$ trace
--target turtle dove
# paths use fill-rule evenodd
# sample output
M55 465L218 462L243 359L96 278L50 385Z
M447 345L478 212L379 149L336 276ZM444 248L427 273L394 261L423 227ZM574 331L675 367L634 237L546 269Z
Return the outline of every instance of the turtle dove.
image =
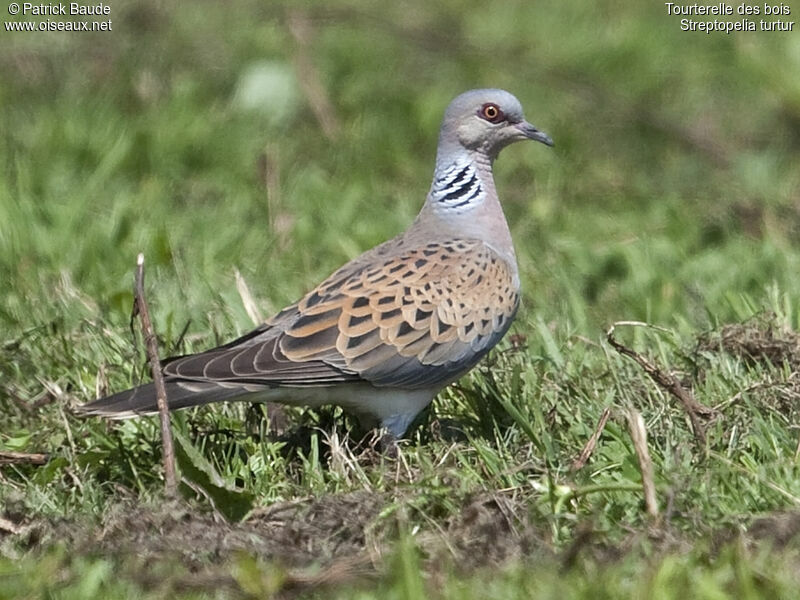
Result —
M519 140L535 140L552 147L552 139L525 120L519 100L502 89L471 90L455 98L444 113L432 185L418 217L405 232L348 262L299 300L251 332L223 346L195 354L167 359L163 364L169 408L175 409L228 400L267 401L306 406L338 404L368 423L386 428L395 438L403 435L417 414L446 386L474 367L508 330L519 304L520 279L510 232L496 192L491 165L501 149ZM150 383L85 404L77 409L84 414L123 418L157 411L154 385Z

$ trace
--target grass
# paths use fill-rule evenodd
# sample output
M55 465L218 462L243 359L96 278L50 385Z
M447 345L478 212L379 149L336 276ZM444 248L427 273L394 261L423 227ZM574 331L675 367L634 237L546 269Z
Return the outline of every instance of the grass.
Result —
M798 462L800 254L796 241L800 218L800 49L795 33L695 34L683 32L662 6L515 1L500 6L454 1L380 7L345 1L305 7L313 35L305 47L291 35L289 4L240 1L234 8L204 1L194 14L167 3L144 0L112 7L113 32L94 34L5 33L0 39L0 282L0 450L51 453L47 466L2 466L0 492L6 528L0 531L0 598L212 598L264 597L419 598L727 598L794 597L797 588L800 481ZM112 423L73 418L69 406L139 381L147 369L128 328L135 255L145 252L150 303L164 354L195 351L231 339L253 326L235 283L239 271L264 316L291 302L343 262L406 228L427 192L441 111L456 93L477 86L507 87L521 99L531 121L555 138L556 148L515 145L496 162L496 177L519 256L525 298L512 334L480 367L441 394L393 463L355 442L351 421L337 410L289 410L279 432L268 431L264 407L220 406L175 414L174 425L187 444L184 471L208 463L222 480L217 504L230 500L223 488L235 487L252 497L256 508L247 519L226 524L201 492L184 489L188 503L163 503L157 423L149 419ZM716 408L705 447L697 447L685 412L637 366L607 345L603 332L618 320L640 320L660 328L619 328L619 340L677 376L702 404ZM655 522L644 513L640 471L624 415L631 406L644 415L661 517ZM303 55L309 59L333 109L336 127L326 136L298 79ZM585 467L570 469L606 407L612 415Z

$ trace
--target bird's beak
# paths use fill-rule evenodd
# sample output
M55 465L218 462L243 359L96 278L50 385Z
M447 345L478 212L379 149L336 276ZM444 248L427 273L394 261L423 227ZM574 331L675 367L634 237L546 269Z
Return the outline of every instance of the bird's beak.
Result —
M539 130L533 125L525 120L521 122L514 125L514 126L525 138L537 141L549 146L554 146L553 140L545 133Z

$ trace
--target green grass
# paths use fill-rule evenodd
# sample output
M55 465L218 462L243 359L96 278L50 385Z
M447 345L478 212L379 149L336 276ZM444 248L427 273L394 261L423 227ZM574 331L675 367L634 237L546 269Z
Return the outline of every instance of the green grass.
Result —
M19 532L0 531L0 598L214 597L395 598L791 598L798 588L800 476L798 462L800 283L800 43L796 33L707 34L683 32L662 5L509 1L501 5L455 1L382 6L343 1L306 6L313 33L309 47L300 51L286 21L290 3L202 3L196 12L147 0L112 6L113 31L100 34L0 34L0 450L51 453L47 466L0 466L0 512ZM228 340L253 327L235 283L239 270L264 317L292 301L345 261L406 228L428 191L440 115L453 95L476 86L506 87L521 99L530 120L553 137L557 146L519 145L503 152L494 171L518 252L525 297L512 334L478 369L441 394L393 463L348 439L352 421L336 410L290 410L285 432L269 434L262 407L223 406L178 413L172 423L200 456L225 484L252 495L257 511L241 523L224 525L203 495L184 489L190 507L163 505L158 427L150 418L113 423L73 418L69 407L146 378L144 356L128 330L135 256L146 254L148 296L164 353L191 352ZM684 410L637 366L605 343L605 329L618 320L641 320L661 328L619 327L617 338L676 375L700 402L719 410L707 424L707 446L698 448ZM640 470L623 414L632 406L645 416L661 518L654 524L644 512ZM298 52L307 52L335 113L338 131L326 137L298 80ZM586 467L570 469L606 407L613 413ZM260 109L246 107L248 83L267 95Z

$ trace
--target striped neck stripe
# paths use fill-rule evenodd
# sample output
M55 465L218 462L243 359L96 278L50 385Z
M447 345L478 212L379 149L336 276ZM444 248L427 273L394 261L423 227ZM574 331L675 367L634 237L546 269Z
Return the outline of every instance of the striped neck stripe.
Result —
M437 207L460 210L467 210L483 202L485 198L485 193L476 169L472 161L463 163L453 163L442 171L435 174L431 195L432 199Z

